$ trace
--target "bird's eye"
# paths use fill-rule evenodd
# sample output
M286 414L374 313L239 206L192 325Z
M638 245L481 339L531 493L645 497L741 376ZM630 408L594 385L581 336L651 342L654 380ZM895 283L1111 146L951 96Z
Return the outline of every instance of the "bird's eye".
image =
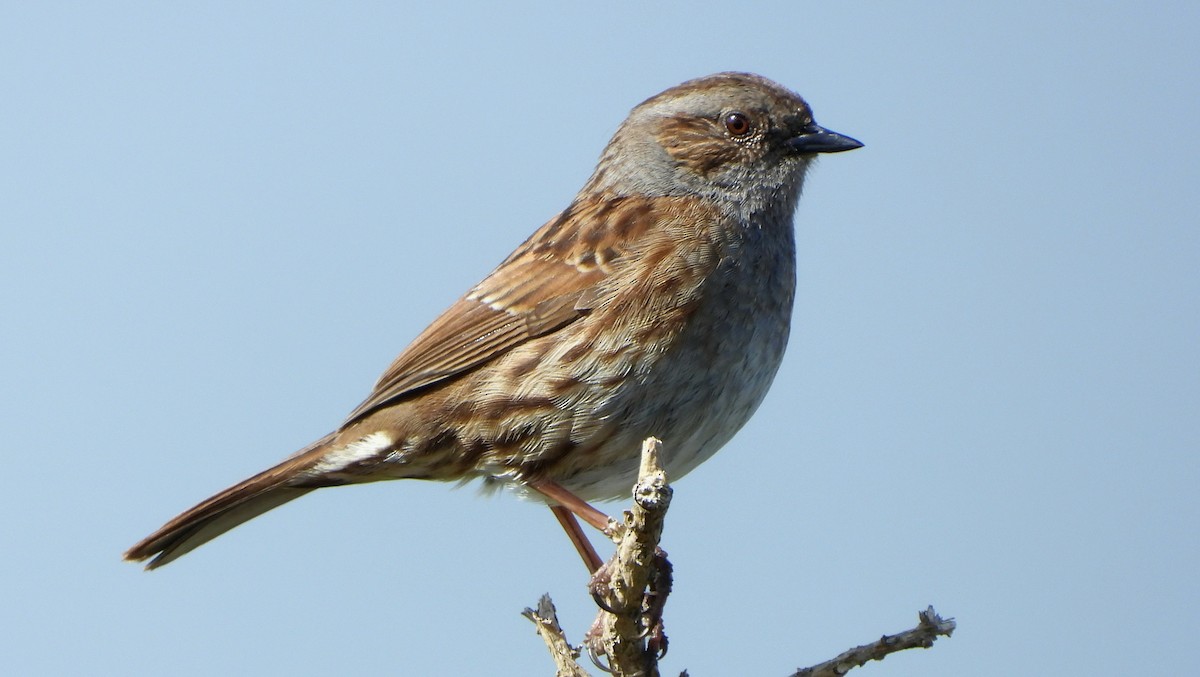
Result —
M751 129L751 124L747 116L740 112L733 112L726 115L724 120L724 124L727 130L731 135L740 137L746 135Z

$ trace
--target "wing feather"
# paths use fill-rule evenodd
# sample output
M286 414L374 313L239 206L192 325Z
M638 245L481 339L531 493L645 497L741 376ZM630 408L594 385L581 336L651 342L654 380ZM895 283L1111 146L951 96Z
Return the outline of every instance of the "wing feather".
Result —
M351 413L343 427L427 387L480 366L528 340L557 331L584 316L598 300L597 284L606 279L654 224L654 216L646 201L623 198L600 198L574 203L570 208L542 227L485 279L443 313L400 354L382 376L370 396Z
M664 275L683 289L695 286L716 263L715 242L703 224L713 223L714 213L694 198L677 197L643 198L603 196L577 201L561 214L544 225L481 282L452 305L405 349L382 375L371 395L350 414L343 428L380 409L407 398L414 393L481 366L529 340L560 331L605 304L643 303L650 294L644 287L648 279L629 266L634 260L652 268L651 283ZM677 263L660 267L666 258L682 255L694 259L681 266ZM679 238L695 238L694 247L680 249Z

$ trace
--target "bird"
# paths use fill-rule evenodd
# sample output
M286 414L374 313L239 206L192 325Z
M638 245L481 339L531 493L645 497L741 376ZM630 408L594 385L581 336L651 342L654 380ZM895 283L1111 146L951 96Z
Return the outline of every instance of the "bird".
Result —
M796 289L794 217L807 171L817 156L860 148L863 143L818 125L806 100L778 83L752 73L724 72L686 81L637 104L603 150L594 171L575 198L417 336L386 369L367 398L334 430L281 462L196 504L129 549L123 557L157 569L253 518L320 488L393 479L481 482L485 489L506 488L548 504L593 572L601 565L575 518L603 530L612 523L590 503L628 496L636 479L641 440L653 435L662 441L663 466L673 480L687 474L728 442L761 404L779 368L788 339Z

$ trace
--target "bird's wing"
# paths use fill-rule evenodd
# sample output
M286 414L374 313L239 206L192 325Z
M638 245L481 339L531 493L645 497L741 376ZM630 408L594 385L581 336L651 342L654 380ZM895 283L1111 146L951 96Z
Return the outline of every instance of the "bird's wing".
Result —
M668 199L664 204L625 198L580 200L536 232L485 279L443 313L400 354L382 376L370 396L351 413L344 427L419 390L480 366L528 340L557 331L584 316L600 302L598 285L612 274L663 219L662 210L677 212Z

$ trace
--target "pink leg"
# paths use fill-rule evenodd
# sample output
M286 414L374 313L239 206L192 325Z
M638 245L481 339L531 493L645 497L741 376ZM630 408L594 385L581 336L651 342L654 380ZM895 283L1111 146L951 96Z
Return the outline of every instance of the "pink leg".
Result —
M552 481L540 481L529 484L532 488L571 512L605 534L609 534L609 517L573 494L562 486Z
M588 569L593 574L603 565L603 561L594 548L571 511L561 506L551 506L552 511L576 548Z

